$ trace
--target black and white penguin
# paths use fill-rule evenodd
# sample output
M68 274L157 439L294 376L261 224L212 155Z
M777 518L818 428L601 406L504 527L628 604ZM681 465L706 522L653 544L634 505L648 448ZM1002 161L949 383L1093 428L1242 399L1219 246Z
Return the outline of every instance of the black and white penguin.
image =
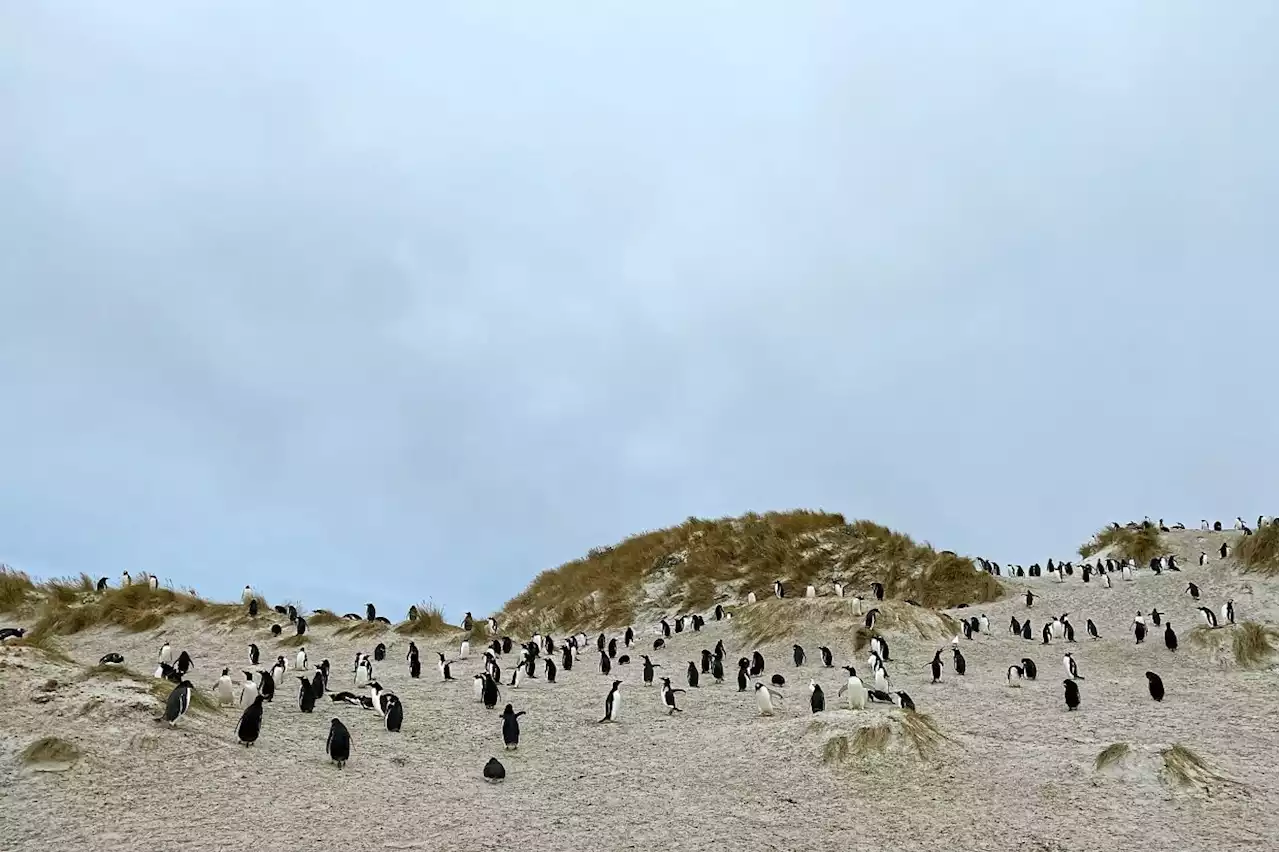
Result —
M1066 614L1061 617L1060 622L1065 638L1068 643L1075 643L1075 636L1074 627L1069 621Z
M712 658L711 672L713 679L716 683L722 683L724 679L723 657L716 656Z
M874 629L875 621L880 611L879 608L873 608L868 610L864 617L864 626L869 630Z
M171 646L169 642L165 641L162 645L159 651L159 662L171 665L173 664L173 654Z
M1035 681L1038 673L1037 667L1033 659L1027 658L1021 659L1023 675L1026 680Z
M966 668L966 660L958 648L952 648L953 658L953 666L957 675L962 676L965 674Z
M486 629L488 635L492 636L497 634L499 627L498 623L495 617L490 616L486 622Z
M1165 692L1162 680L1155 672L1147 671L1145 675L1148 681L1149 691L1153 700L1160 702L1164 699Z
M984 635L990 635L990 620L986 614L984 612L978 616L978 631Z
M1224 542L1219 549L1220 558L1225 560L1229 556L1231 551L1228 543Z
M313 695L317 700L325 694L327 687L324 670L317 669L312 677L311 686Z
M102 576L97 582L96 586L96 590L100 592L107 590L108 586L108 578Z
M548 684L556 684L557 668L555 663L549 656L544 659L544 676Z
M612 663L607 653L602 651L600 654L600 669L601 673L607 675L611 673Z
M801 645L795 644L793 646L793 657L794 665L797 667L803 666L806 658L804 650Z
M1205 565L1209 562L1206 552L1202 551L1199 553L1198 563L1201 567Z
M714 655L709 651L704 648L701 654L701 673L705 674L710 672L711 663L714 657Z
M849 709L856 710L861 710L866 708L867 691L853 666L843 666L844 670L848 673L847 681L838 692L837 697L844 696L847 692Z
M506 775L505 767L495 758L490 758L484 767L482 771L483 776L488 783L500 783L505 779Z
M739 668L737 676L738 690L740 692L746 691L748 680L748 673L750 662L745 658L739 659Z
M927 667L931 670L932 677L931 684L939 683L943 668L943 664L940 657L942 650L936 651L934 657Z
M1032 631L1031 619L1028 619L1022 623L1022 638L1025 640L1030 640L1033 638Z
M307 622L305 618L301 616L297 616L295 620L295 635L301 636L306 634L307 627Z
M1086 632L1092 639L1096 640L1100 639L1096 626L1091 619L1086 619Z
M178 719L188 711L190 704L192 687L191 681L183 680L170 692L167 698L163 718L171 727L175 727Z
M775 673L770 679L772 684L776 686L784 686L786 683L785 677L783 675Z
M816 714L825 711L825 695L821 687L815 680L811 679L809 683L811 713Z
M303 713L311 713L314 707L317 696L313 692L310 681L304 676L297 676L300 682L299 703L299 710Z
M1063 680L1064 690L1064 700L1069 711L1074 711L1080 706L1080 696L1078 687L1075 681L1070 679Z
M661 637L654 640L652 644L653 650L658 650L662 649L665 645L665 640Z
M1043 645L1049 645L1052 637L1052 627L1051 629L1052 622L1045 624L1041 632Z
M776 598L781 599L785 598L785 589L782 582L776 579L773 583L773 590Z
M389 732L396 733L400 732L403 722L403 703L395 696L389 696L390 700L386 703L384 715L384 727Z
M1006 677L1006 682L1008 687L1020 687L1024 675L1021 667L1015 665L1011 665L1007 668Z
M1164 614L1159 612L1154 606L1149 615L1154 626L1161 626L1161 619Z
M385 661L387 650L385 643L378 643L375 647L373 657L374 661L379 662Z
M662 666L653 663L647 655L641 655L644 661L643 668L643 681L646 686L651 686L654 678L654 669Z
M451 663L447 661L445 655L441 652L437 652L438 658L437 668L441 675L442 680L447 681L454 680L451 673Z
M1076 662L1073 657L1071 652L1065 652L1063 659L1063 663L1064 669L1072 679L1081 679L1078 673L1078 667Z
M725 611L723 606L720 604L716 604L713 613L713 617L715 621L720 621L723 619Z
M828 668L833 667L833 655L831 649L825 646L821 646L819 650L822 663L822 666Z
M672 634L672 628L664 616L659 623L660 630L664 638L671 638Z
M272 624L270 630L271 634L274 636L280 636L282 632L282 627L278 624Z
M1032 607L1034 599L1037 597L1029 588L1025 593L1025 604L1027 608Z
M348 730L339 719L333 717L326 743L326 752L332 762L341 770L350 757L351 745L351 738Z
M760 682L755 682L754 687L755 695L757 706L762 716L771 716L775 713L773 704L775 699L780 704L783 698L782 694Z
M270 672L263 670L259 672L258 692L266 702L273 702L275 687L275 681Z
M1235 624L1235 618L1234 603L1233 599L1230 599L1222 605L1220 623Z
M257 617L259 610L259 604L257 599L250 599L248 603L248 615L251 617Z
M1205 624L1212 629L1218 627L1218 620L1216 615L1209 607L1199 607L1198 609Z
M635 633L632 627L628 626L624 632L624 645L628 648L630 648L634 642Z
M251 703L258 697L260 693L251 671L243 671L245 679L243 683L239 702L240 706L244 706L246 702Z
M502 732L505 750L514 750L518 749L520 730L518 721L519 717L525 715L525 711L515 712L511 704L507 704L501 714L502 722Z
M254 697L251 703L244 711L239 721L237 728L238 741L247 748L255 743L260 735L263 710L263 698L259 695Z
M614 680L611 688L606 697L604 717L600 721L601 723L606 722L620 722L620 688L622 681L618 680Z
M295 669L300 670L306 670L308 661L305 646L301 646L295 655Z
M112 652L105 655L100 659L100 665L118 665L123 663L124 659L121 654Z
M1144 617L1140 611L1135 617L1134 622L1134 628L1135 644L1141 644L1145 640L1146 632L1146 626Z
M754 651L751 658L750 673L751 677L757 677L764 673L765 667L765 661L763 655L758 651Z
M677 616L675 619L675 633L682 633L684 629L684 625L686 618L685 616Z
M481 699L486 709L493 709L500 699L500 690L498 684L498 680L486 672L481 689Z
M274 681L278 684L282 684L284 676L287 670L287 665L283 656L279 655L276 662L271 669L271 675Z
M900 708L912 712L916 712L916 706L907 692L903 691L895 691L891 697L891 702Z
M875 599L880 601L884 600L885 592L885 587L883 583L877 581L872 583L871 586Z
M676 689L671 686L670 678L662 677L661 699L668 716L672 715L675 712L684 712L676 704L675 694L686 692L682 689Z
M693 661L689 661L686 674L687 683L690 688L699 688L699 683L700 673L697 664Z
M713 651L714 656L723 659L727 656L727 652L723 640L718 640Z
M1178 644L1178 638L1172 627L1171 622L1166 622L1165 626L1164 637L1165 644L1168 650L1172 651L1176 651Z
M1193 582L1187 584L1187 587L1185 591L1193 600L1199 600L1200 596L1200 591L1198 586Z
M461 627L463 631L470 632L474 626L474 621L472 613L470 611L466 611L462 620ZM413 614L416 619L416 608L410 608L415 610Z
M371 622L375 621L377 617L376 613L376 609L373 603L366 603L366 620Z
M154 591L158 590L158 578L154 575L149 575L148 580L148 585L150 590Z
M259 663L259 647L255 644L249 644L249 660L252 665L257 666Z
M871 636L870 643L870 650L885 662L892 661L889 654L889 647L885 638L880 635Z
M1011 616L1011 619L1009 627L1009 632L1016 637L1021 635L1022 630L1022 626L1016 616Z
M566 671L570 671L572 668L574 660L573 648L567 643L562 649L562 655L561 666Z
M159 663L157 669L154 674L155 677L170 681L176 684L181 682L182 676L175 667L164 663Z

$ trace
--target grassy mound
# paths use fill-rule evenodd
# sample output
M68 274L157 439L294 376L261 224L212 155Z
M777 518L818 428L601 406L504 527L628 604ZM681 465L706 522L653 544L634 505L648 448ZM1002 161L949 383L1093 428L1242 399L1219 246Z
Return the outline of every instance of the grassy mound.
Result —
M440 635L461 630L445 622L443 610L431 601L421 601L416 606L416 618L407 620L397 625L394 629L397 634L413 636L427 636Z
M36 592L36 586L25 573L11 569L6 566L0 566L0 613L11 612L21 609Z
M203 712L220 712L221 709L213 698L201 690L193 684L190 699L190 709ZM177 685L167 680L155 680L150 687L151 694L159 699L162 705L166 702L169 696Z
M1280 573L1280 549L1278 549L1278 536L1280 532L1274 524L1266 524L1252 535L1244 537L1237 546L1235 556L1246 572L1274 576Z
M59 738L50 736L39 739L29 745L21 752L19 759L22 764L28 766L44 764L70 764L76 762L81 756L80 750L73 744Z
M1151 559L1161 555L1160 534L1158 527L1152 526L1133 529L1109 527L1103 529L1096 533L1092 540L1079 548L1078 553L1083 559L1091 557L1105 549L1109 548L1113 557L1123 559L1132 558L1140 565L1147 565Z
M971 561L949 552L939 552L904 535L865 520L850 524L839 514L799 510L711 520L691 518L679 526L633 536L616 545L594 549L584 557L538 575L525 591L507 603L500 618L508 630L519 632L557 628L568 631L631 624L642 612L704 610L716 603L737 603L750 592L768 598L773 579L782 579L797 597L809 583L827 593L836 580L846 585L849 594L868 591L872 580L884 583L888 596L914 599L925 606L938 608L999 598L1002 590L996 579L974 569Z
M1226 777L1210 768L1201 757L1191 750L1176 743L1160 752L1163 763L1162 777L1169 785L1178 787L1195 786L1207 786L1228 781Z
M1131 752L1129 744L1124 742L1117 742L1109 746L1100 753L1095 760L1095 770L1103 770L1121 760Z
M347 619L335 632L335 636L348 636L365 637L379 635L392 629L382 622L364 620L358 621Z
M1230 656L1240 668L1246 669L1264 667L1275 662L1279 634L1275 627L1244 620L1236 625L1213 629L1201 624L1187 634L1191 645L1214 652L1220 664L1227 665L1226 653L1229 645Z
M770 598L736 608L731 626L736 633L754 644L764 644L792 637L800 630L817 625L853 630L855 651L860 651L869 644L871 637L880 631L902 633L921 639L948 640L961 631L957 622L946 614L896 601L875 602L879 612L874 631L865 629L864 615L854 613L854 601L847 598L788 599L780 600ZM872 601L863 601L863 613L871 608Z
M334 624L343 621L343 619L330 611L321 609L323 610L317 610L311 615L307 617L307 622L310 627L317 627Z
M41 614L31 632L38 636L71 635L96 626L117 626L132 632L139 632L154 629L162 625L168 615L198 614L211 619L236 618L241 616L241 606L226 604L213 604L192 594L161 588L153 590L140 583L122 588L106 590L77 605L62 604L55 598L46 601Z
M903 711L884 720L864 725L849 733L838 733L824 740L821 755L824 764L837 766L880 755L896 747L922 760L932 759L947 739L930 716L909 711Z

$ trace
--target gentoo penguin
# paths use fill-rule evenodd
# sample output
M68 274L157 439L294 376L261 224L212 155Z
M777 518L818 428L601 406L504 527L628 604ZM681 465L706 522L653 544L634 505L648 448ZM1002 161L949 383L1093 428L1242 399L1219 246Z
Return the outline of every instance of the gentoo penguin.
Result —
M1176 634L1173 629L1171 622L1166 622L1165 626L1164 639L1167 649L1171 651L1176 651L1178 644L1178 640Z
M1038 673L1034 660L1026 657L1021 660L1024 679L1035 681Z
M1080 703L1080 697L1078 687L1074 680L1068 679L1063 680L1064 690L1064 699L1069 711L1073 711L1077 709Z
M990 635L990 621L986 614L984 613L979 615L978 620L980 632L984 635Z
M473 629L474 621L471 611L466 611L461 623L461 627L463 631L469 632ZM416 617L416 610L414 614Z
M671 638L672 634L671 626L664 616L659 622L659 627L664 638Z
M1022 631L1022 626L1016 616L1011 616L1011 619L1009 627L1009 632L1018 637Z
M852 599L850 603L851 612L855 615L862 615L862 605L865 599L860 595L855 595Z
M1206 625L1211 628L1218 628L1218 620L1216 615L1209 607L1198 607L1199 611Z
M1042 630L1042 645L1049 645L1052 637L1052 622L1045 624Z
M885 587L883 583L877 582L873 582L871 586L875 599L882 601L885 595Z
M1133 581L1133 573L1132 568L1127 562L1121 567L1122 580L1127 581ZM1154 567L1154 569L1158 575L1159 572L1158 565Z
M454 680L451 673L451 663L446 660L445 656L442 652L438 652L438 660L437 667L441 675L443 681L447 681Z
M781 705L782 699L782 694L760 682L756 682L754 686L756 701L759 711L762 716L772 716L774 713L773 700L776 699Z
M383 662L386 657L387 649L385 643L378 643L375 647L373 657L374 661L379 662Z
M229 672L229 668L224 668L220 677L213 690L214 696L219 706L232 704L234 700L234 694L232 681Z
M311 683L306 676L296 676L300 682L299 701L299 710L303 713L311 713L314 707L317 696L312 692Z
M480 696L486 709L493 709L500 698L500 692L497 679L491 675L485 673Z
M713 611L713 617L715 621L722 621L725 611L723 605L717 603Z
M1201 567L1205 565L1209 562L1206 552L1202 551L1199 553L1198 563Z
M251 664L255 666L259 664L259 650L257 644L249 644L249 660Z
M121 654L112 652L105 655L101 658L99 665L116 665L121 664L125 661Z
M1034 600L1037 596L1029 589L1025 593L1025 604L1028 608L1032 606Z
M796 667L804 666L805 658L805 653L801 645L795 644L793 647L793 660Z
M480 702L483 697L484 680L487 674L475 674L473 677L473 697L476 702Z
M683 632L684 628L685 616L676 616L675 621L675 633L679 633Z
M605 712L603 717L599 722L616 722L620 721L620 692L619 688L623 682L619 680L614 680L605 701Z
M662 649L665 645L665 640L660 637L653 641L652 646L653 650L658 650Z
M1198 586L1193 582L1189 583L1185 591L1193 600L1199 600L1200 596L1200 591Z
M288 668L282 655L277 657L277 661L271 670L271 676L276 683L282 683L284 675Z
M350 735L347 729L339 719L333 717L326 743L326 752L330 759L341 770L349 759L351 746Z
M819 650L823 668L824 667L833 667L833 656L831 650L825 646L821 646Z
M182 676L175 667L164 663L159 663L154 674L155 677L171 681L176 684L182 681Z
M771 678L771 683L776 686L784 686L786 682L785 678L783 675L775 673Z
M738 687L738 691L742 692L746 691L748 680L748 672L750 664L746 657L739 660L739 668L737 676Z
M498 621L492 616L487 619L486 626L487 634L491 636L496 634L498 631Z
M121 581L121 587L127 587L131 585L132 581L131 577L128 571L123 571Z
M367 654L357 654L357 658L355 666L355 675L353 679L354 683L359 683L362 676L366 684L373 680L373 673L372 662Z
M602 651L600 654L600 669L601 673L607 675L611 673L612 663L607 653Z
M263 711L263 700L260 695L255 697L243 713L237 727L238 741L247 748L255 743L258 739L260 734Z
M1015 665L1010 665L1007 670L1006 677L1007 685L1011 687L1020 687L1023 676L1023 669Z
M514 689L518 689L523 681L526 669L524 665L514 665L511 671L511 678L507 685Z
M1145 674L1148 681L1149 691L1152 699L1158 702L1162 701L1165 694L1164 686L1159 675L1148 670Z
M617 642L617 638L611 638L607 645L607 652L609 657L616 658L618 653Z
M693 661L689 661L686 675L687 679L687 683L690 688L698 688L700 673L697 664Z
M520 732L518 718L525 715L525 711L515 712L511 704L507 704L501 715L503 721L502 732L505 750L518 750Z
M566 671L571 671L574 659L574 649L569 645L567 644L562 647L562 657L561 666Z
M833 586L834 594L837 598L844 598L844 585L838 582L833 582Z
M940 650L936 652L934 657L927 667L930 668L932 676L932 684L938 683L941 677L943 666L940 656L943 651Z
M270 630L273 636L280 636L282 632L282 627L278 624L272 624Z
M1022 638L1025 640L1032 640L1032 631L1031 620L1028 619L1022 623Z
M183 680L171 691L166 701L164 719L172 727L176 726L177 720L186 713L190 705L192 686L191 681Z
M258 698L260 692L255 682L251 671L243 671L245 678L243 684L239 702L240 706L244 706L246 702L251 703Z
M701 653L701 673L705 674L709 673L712 659L715 657L710 651L704 649Z
M301 646L295 656L295 668L298 670L307 670L307 656L305 646Z
M805 598L816 598L816 588L812 584L806 585Z
M377 617L376 613L376 609L373 603L366 603L366 620L371 622L375 621Z
M1096 640L1100 639L1096 626L1091 619L1086 619L1086 632L1092 639Z
M418 679L421 673L421 667L420 658L416 650L409 656L409 673L411 678Z
M1159 612L1154 606L1149 615L1154 626L1161 626L1161 619L1164 614Z
M724 679L723 657L715 656L712 660L711 673L713 678L716 683L722 683Z
M953 666L957 675L962 676L965 674L966 666L966 661L962 654L958 648L952 648L953 658Z
M500 783L506 778L506 772L504 766L495 758L490 758L484 767L482 773L487 783Z
M864 624L867 629L870 630L874 628L875 621L880 611L879 608L873 608L868 610L864 618Z
M108 587L108 580L106 577L102 577L97 581L96 590L99 591L105 591Z
M1144 617L1142 613L1138 612L1135 617L1134 622L1134 628L1135 644L1140 644L1145 640L1146 630L1146 626Z
M838 692L838 697L847 694L849 710L862 710L866 708L867 691L852 665L843 667L848 673L849 677L846 683Z
M746 599L746 604L755 604L757 599L754 592L748 592Z
M270 672L263 670L259 672L259 682L258 687L259 693L265 701L269 702L273 701L275 686L275 681Z
M895 691L891 697L891 702L900 708L912 712L916 712L916 707L909 694L904 691Z
M384 727L389 732L396 733L400 732L403 721L403 706L401 701L395 696L389 696L390 699L385 706L384 719Z
M624 633L624 645L628 648L630 648L634 642L634 631L632 627L628 626Z
M301 616L297 616L294 620L295 628L295 635L301 636L306 634L307 627L307 622L305 618Z
M1107 589L1112 589L1112 582L1109 574L1104 573L1100 575L1100 579L1103 587Z
M251 585L247 584L242 591L242 604L247 605L256 598Z
M1219 549L1220 558L1225 560L1229 555L1231 551L1228 543L1224 542Z
M248 616L257 618L259 607L257 599L251 599L248 603Z
M870 643L870 648L880 659L886 662L892 661L889 654L889 647L886 640L881 635L871 636Z
M643 668L643 681L646 686L651 686L654 678L654 669L662 666L652 663L648 655L641 655L644 661Z
M286 606L286 615L291 622L296 622L298 615L297 609L294 605L290 604Z
M323 670L317 669L312 678L312 692L317 700L325 694L326 688L326 684Z
M1072 679L1081 679L1078 673L1078 668L1076 662L1073 657L1071 652L1065 652L1063 659L1063 663L1064 669Z
M811 679L809 683L809 687L811 695L810 699L811 713L816 714L825 711L825 695L819 684L815 680Z
M148 585L150 590L154 591L158 589L158 578L154 575L150 575L148 579Z
M1220 622L1230 624L1235 624L1235 620L1234 603L1233 599L1230 599L1222 605Z
M750 673L752 677L757 677L763 673L765 668L765 661L763 655L758 651L753 651L751 659Z
M1069 621L1066 613L1060 618L1060 622L1062 630L1068 643L1075 643L1075 638L1074 627Z
M662 685L661 696L663 705L669 716L676 712L684 712L676 704L675 694L680 693L684 693L685 690L672 688L669 677L662 679Z
M785 597L785 590L781 580L775 580L773 583L773 590L776 598L781 599Z
M165 641L162 645L159 651L159 661L166 664L171 665L173 664L173 654L171 646L169 642Z
M1202 519L1200 529L1203 531L1209 531L1210 527L1209 523L1206 519Z
M556 684L557 668L555 663L549 656L544 659L544 676L548 684Z

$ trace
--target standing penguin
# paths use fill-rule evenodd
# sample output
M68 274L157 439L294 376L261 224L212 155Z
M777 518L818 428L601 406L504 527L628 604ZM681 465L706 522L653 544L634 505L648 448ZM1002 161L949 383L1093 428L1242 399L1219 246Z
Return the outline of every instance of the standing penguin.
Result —
M295 668L299 670L307 670L307 656L305 647L300 647L295 658Z
M318 700L326 693L326 685L323 670L317 669L312 677L311 686L312 693L315 699Z
M862 710L866 709L867 691L852 665L844 667L849 676L847 682L838 692L838 697L847 694L849 710Z
M1051 623L1046 623L1042 630L1042 645L1049 645L1051 641L1052 635Z
M619 680L614 680L605 701L605 715L599 722L620 722L620 692L619 688L623 682Z
M326 743L326 752L331 760L341 770L350 757L351 741L349 732L339 719L333 717Z
M643 681L646 686L652 685L654 677L654 669L662 666L652 663L648 655L641 655L644 661L643 668Z
M1024 678L1024 673L1021 667L1014 665L1010 665L1007 669L1006 678L1007 686L1014 687L1021 687L1020 681Z
M400 732L403 721L403 706L401 701L395 696L390 696L391 700L387 701L384 716L384 723L385 729L389 732L396 733Z
M1025 604L1027 608L1032 607L1034 599L1037 597L1029 588L1025 593Z
M803 665L806 659L804 650L800 645L796 644L793 647L793 658L795 666L799 667Z
M557 668L555 663L549 656L544 659L544 673L547 683L552 684L556 684Z
M1153 607L1149 615L1154 626L1161 626L1161 619L1164 614L1159 612L1157 608Z
M182 680L170 693L166 701L165 710L163 718L171 727L175 727L178 719L188 711L193 687L189 680Z
M500 698L500 693L497 680L486 672L481 689L481 699L486 709L493 709Z
M1065 652L1063 659L1063 663L1064 669L1073 680L1080 679L1076 662L1073 657L1071 652Z
M690 661L688 664L687 673L687 683L690 688L699 688L699 677L700 675L698 667L694 661Z
M1206 625L1212 629L1218 627L1218 621L1215 613L1209 607L1199 607L1198 609Z
M366 603L366 620L372 622L376 620L376 609L373 603Z
M765 668L765 661L763 655L758 651L754 651L751 660L750 673L752 677L757 677L763 673Z
M739 670L737 675L738 691L745 692L748 684L748 671L750 663L745 657L739 660Z
M501 715L503 722L502 730L505 750L514 750L518 749L520 730L518 721L519 717L525 715L525 711L515 712L511 704L507 704Z
M710 672L711 663L714 655L709 651L704 648L701 654L701 673L705 674Z
M1222 605L1221 612L1221 621L1230 624L1235 624L1235 618L1234 603L1233 599L1230 599Z
M300 712L305 713L312 713L317 696L313 692L310 681L304 676L297 676L300 682L299 705Z
M874 596L876 600L883 600L885 595L885 587L883 583L877 582L873 582L871 585Z
M1032 630L1031 621L1029 618L1024 622L1022 624L1022 631L1021 635L1024 640L1032 640Z
M263 670L259 672L259 679L258 690L264 701L273 702L275 687L275 681L270 672Z
M297 616L295 623L295 627L296 635L300 636L305 635L307 628L307 622L305 618L301 616Z
M258 646L255 644L249 644L249 660L252 666L257 666L259 663L259 658L260 654Z
M168 665L173 665L173 654L171 646L169 642L165 641L162 645L159 652L159 661Z
M248 613L250 617L257 617L259 610L259 605L257 599L250 599L248 603Z
M932 675L932 684L938 683L941 677L943 666L940 656L943 651L940 650L936 652L934 657L928 665Z
M1178 638L1172 627L1171 622L1166 622L1165 626L1164 639L1167 649L1171 651L1176 651L1178 644Z
M283 683L283 677L287 670L287 666L283 656L278 656L276 664L271 668L271 676L276 683Z
M1037 668L1035 662L1029 658L1024 658L1021 660L1023 673L1025 679L1033 681L1037 679Z
M246 702L251 703L259 697L260 693L253 679L252 671L243 671L245 679L243 683L239 702L240 706L244 706Z
M1011 619L1009 627L1009 632L1016 637L1021 635L1022 630L1022 626L1016 616L1011 616Z
M776 598L781 599L785 598L785 590L782 582L776 579L773 584L773 590Z
M447 661L443 652L438 652L438 662L437 667L444 681L449 681L454 680L451 673L451 663Z
M953 666L957 675L962 676L965 674L966 668L966 661L962 654L958 648L952 648L953 658Z
M1198 565L1203 566L1207 564L1209 560L1205 551L1201 551L1198 558Z
M1198 586L1193 582L1189 582L1185 591L1193 600L1199 600L1200 596L1200 591Z
M1086 632L1092 639L1097 640L1100 638L1095 624L1091 619L1086 619Z
M263 700L260 695L255 697L250 705L244 711L239 721L237 728L238 741L247 748L255 743L258 739L260 734L263 711Z
M1078 687L1074 680L1068 679L1063 680L1064 690L1064 699L1069 711L1074 711L1080 706L1080 697Z
M571 671L574 659L574 655L573 650L569 644L565 644L562 648L562 668L566 671Z
M770 716L774 715L773 699L775 699L781 704L783 696L778 692L760 682L756 682L754 686L756 700L759 711L762 716Z
M684 693L685 690L672 688L669 677L662 679L661 699L668 716L672 715L675 712L684 712L676 704L675 694L680 693Z
M1220 558L1225 560L1229 556L1231 551L1228 543L1224 542L1219 549Z
M373 658L375 662L381 662L385 660L387 651L385 643L379 643L375 646Z
M1147 671L1145 675L1148 681L1149 693L1154 701L1161 702L1165 694L1164 686L1160 677L1155 672Z
M1146 630L1145 618L1140 611L1134 619L1134 628L1135 644L1141 644L1145 640Z
M811 713L816 714L825 711L825 696L821 687L815 680L811 679L809 683L809 687L811 695L810 699Z
M602 651L600 654L600 670L602 674L609 675L611 671L612 664L610 658L607 653Z
M219 706L232 704L234 700L234 694L232 681L229 672L229 668L224 668L220 677L213 690L215 698Z
M712 658L711 672L713 679L717 684L723 682L724 678L723 658L718 656Z
M819 650L823 668L824 667L833 667L833 657L831 649L825 646L821 646Z

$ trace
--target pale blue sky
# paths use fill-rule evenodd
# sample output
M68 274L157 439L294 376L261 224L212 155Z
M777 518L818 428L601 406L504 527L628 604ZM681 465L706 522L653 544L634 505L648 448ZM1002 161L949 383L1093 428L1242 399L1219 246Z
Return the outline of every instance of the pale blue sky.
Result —
M430 595L452 615L496 608L540 571L631 533L699 517L803 505L877 520L945 548L1019 562L1067 555L1101 523L1146 515L1184 521L1277 512L1277 14L1276 3L942 3L908 9L854 3L475 3L0 2L0 559L42 575L147 570L221 598L252 582L270 597L349 610L371 599L393 614Z

